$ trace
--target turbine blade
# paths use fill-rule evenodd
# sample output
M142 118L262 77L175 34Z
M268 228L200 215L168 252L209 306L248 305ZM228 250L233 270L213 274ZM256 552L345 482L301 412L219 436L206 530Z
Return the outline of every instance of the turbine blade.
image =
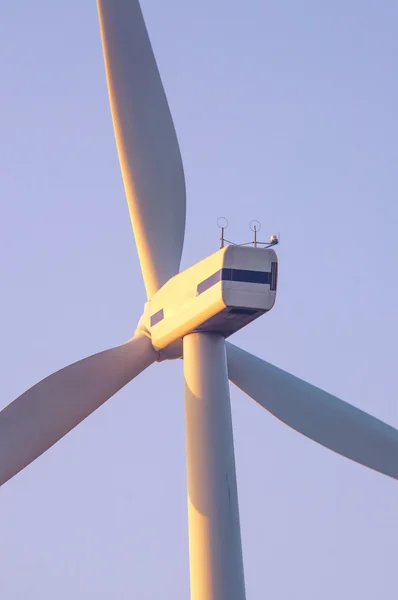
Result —
M133 228L148 299L172 276L178 273L184 240L186 206L184 173L177 139L172 119L138 0L97 0L110 103L118 153Z
M79 361L49 376L31 388L3 409L0 413L0 486L48 449L147 367L155 361L157 357L149 339L140 333L123 345L99 353Z
M376 418L322 390L266 362L227 342L227 350L229 379L238 387L280 420L302 434L341 455L398 480L398 431Z

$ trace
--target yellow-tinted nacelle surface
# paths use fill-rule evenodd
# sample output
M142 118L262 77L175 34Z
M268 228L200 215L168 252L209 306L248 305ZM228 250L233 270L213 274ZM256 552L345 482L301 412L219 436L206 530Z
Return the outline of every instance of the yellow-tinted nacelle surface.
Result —
M156 348L163 349L187 334L197 331L206 331L220 333L227 337L271 309L275 303L277 282L277 257L275 251L271 249L235 246L231 245L223 248L173 277L147 302L141 324L150 332L152 343Z

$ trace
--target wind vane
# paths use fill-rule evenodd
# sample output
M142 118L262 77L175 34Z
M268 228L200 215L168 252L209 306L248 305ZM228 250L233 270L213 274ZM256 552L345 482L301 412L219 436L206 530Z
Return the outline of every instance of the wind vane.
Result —
M249 242L241 243L239 244L226 239L224 236L225 229L228 227L228 221L225 217L221 217L217 219L217 224L220 229L220 248L223 248L225 246L225 242L232 245L239 246L252 246L252 245L256 248L258 247L269 248L278 244L279 242L279 237L273 234L267 242L258 241L257 236L258 233L261 229L261 223L256 220L252 220L249 225L250 229L254 234L254 238Z

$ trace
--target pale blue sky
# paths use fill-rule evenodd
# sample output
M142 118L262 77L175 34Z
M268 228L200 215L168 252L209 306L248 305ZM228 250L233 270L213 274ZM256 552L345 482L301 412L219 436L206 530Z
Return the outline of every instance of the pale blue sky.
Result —
M260 219L264 235L281 231L279 295L273 311L234 337L232 341L398 427L397 368L398 300L396 239L398 171L397 2L286 0L281 2L210 0L200 2L141 0L179 136L187 177L188 215L183 267L218 248L217 216L229 218L228 236L237 241L250 239L249 220ZM113 139L95 2L20 2L5 2L0 10L0 189L2 210L0 223L2 407L46 375L74 360L129 339L140 316L145 298ZM189 596L182 363L178 361L152 367L0 491L0 595L3 600L136 599L186 600ZM248 600L314 600L394 598L398 584L396 566L398 547L398 483L344 459L289 430L234 388L232 396L244 556Z

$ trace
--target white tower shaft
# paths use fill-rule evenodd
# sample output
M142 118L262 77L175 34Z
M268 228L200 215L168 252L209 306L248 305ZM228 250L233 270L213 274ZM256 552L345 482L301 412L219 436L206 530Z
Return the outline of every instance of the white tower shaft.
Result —
M210 333L194 333L184 337L184 359L188 500L191 600L245 600L245 590L234 452L232 423L225 343L224 337Z

